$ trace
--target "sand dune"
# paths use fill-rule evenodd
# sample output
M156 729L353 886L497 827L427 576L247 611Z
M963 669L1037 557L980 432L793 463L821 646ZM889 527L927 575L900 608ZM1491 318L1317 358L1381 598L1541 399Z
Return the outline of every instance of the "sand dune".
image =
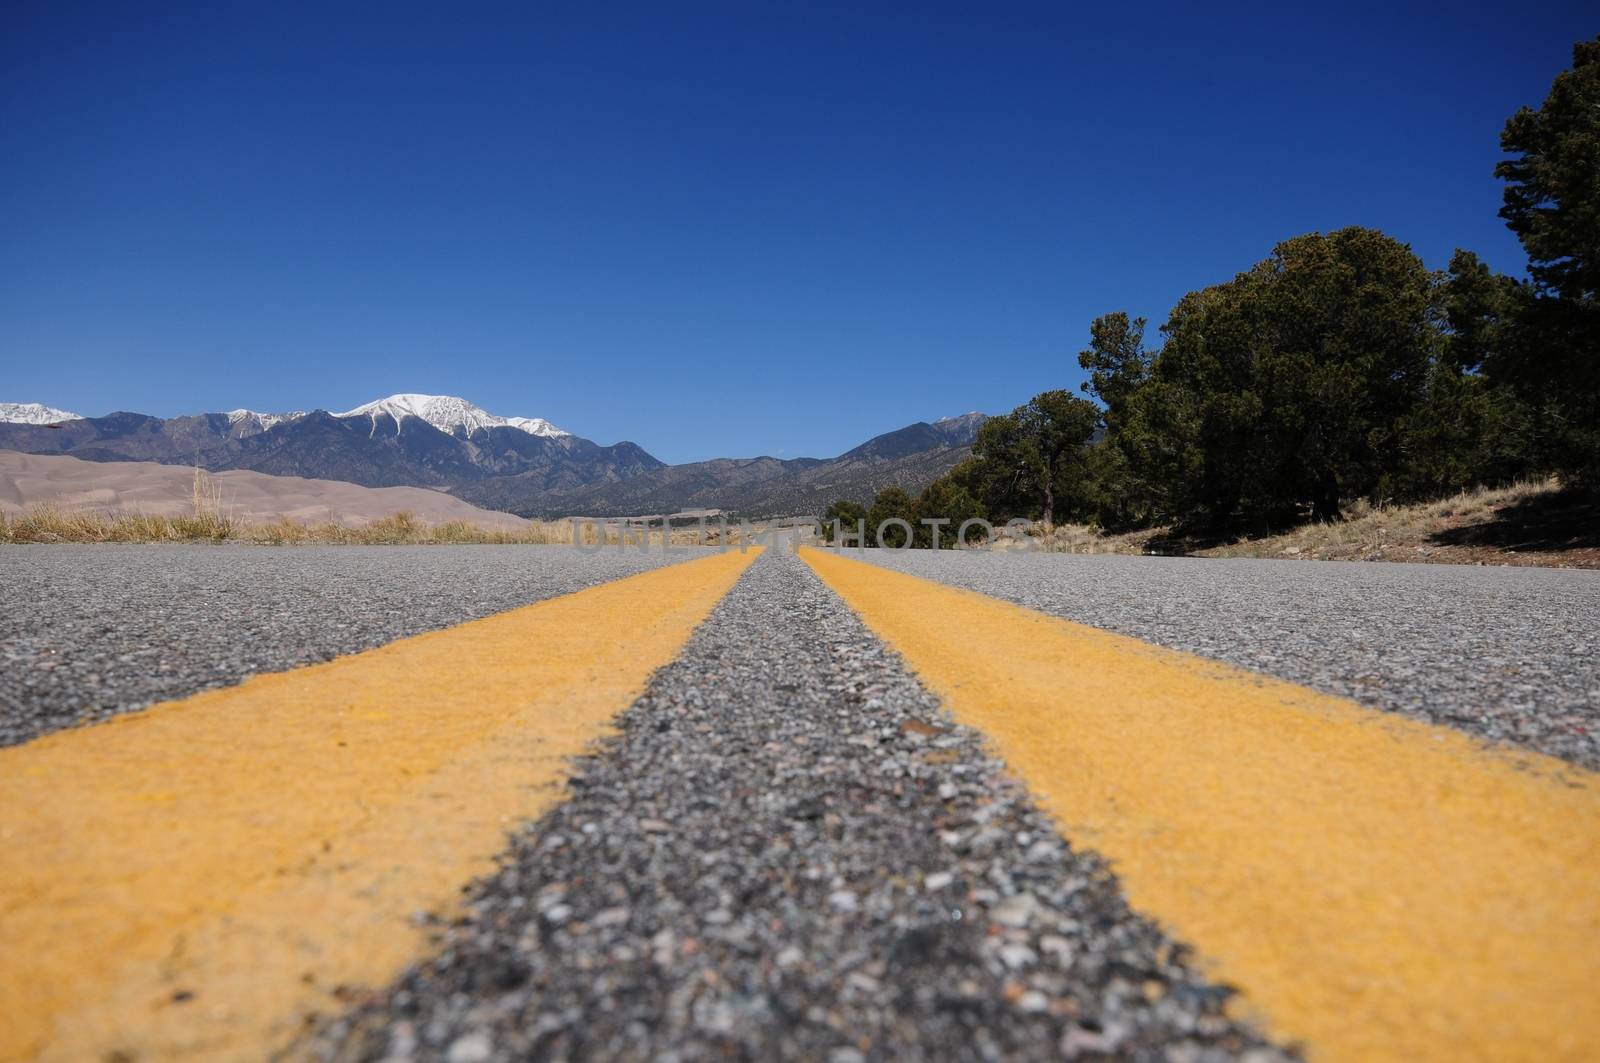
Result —
M222 514L242 523L270 523L282 518L309 524L334 523L353 528L405 510L426 522L469 521L487 529L522 529L530 523L511 514L481 509L443 492L419 487L370 488L339 481L280 476L238 470L207 474L219 490ZM62 509L178 516L193 514L194 469L147 462L94 462L61 455L35 455L0 450L0 512L15 515L32 506L49 505Z

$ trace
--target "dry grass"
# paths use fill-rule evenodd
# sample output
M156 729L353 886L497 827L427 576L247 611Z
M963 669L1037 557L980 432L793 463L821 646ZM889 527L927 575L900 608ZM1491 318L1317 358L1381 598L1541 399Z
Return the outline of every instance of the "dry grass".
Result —
M125 514L113 517L83 512L67 512L47 506L34 508L19 516L0 515L0 542L167 542L221 540L231 536L234 530L225 522L206 518L149 516L141 514Z
M1306 525L1281 535L1203 546L1174 540L1166 528L1110 535L1086 525L1035 526L1027 531L1032 549L1081 554L1189 553L1195 556L1339 560L1372 560L1591 567L1600 567L1600 548L1592 498L1588 508L1564 495L1554 480L1464 492L1447 499L1410 506L1352 506L1343 522ZM282 520L264 525L239 522L224 508L215 482L197 469L192 515L174 517L36 508L18 516L0 515L0 543L98 543L227 542L272 545L323 544L571 544L574 525L569 521L534 521L517 530L496 530L461 521L430 524L402 511L360 527ZM703 541L699 527L675 527L670 534L673 545L736 545L765 531L764 525L748 527L708 525ZM620 529L616 523L584 523L584 544L618 545ZM660 546L662 534L658 523L648 534L650 545ZM635 524L627 530L629 544L637 544L642 530ZM1014 549L1021 545L1001 537L996 549Z
M127 513L111 516L88 511L64 511L52 506L33 507L21 516L0 515L0 542L167 542L220 541L233 537L240 529L223 509L220 487L204 470L196 468L194 472L191 515L172 517Z
M1600 548L1590 516L1594 502L1565 492L1554 479L1497 488L1479 488L1433 502L1402 506L1355 503L1341 522L1308 524L1283 534L1208 546L1174 539L1169 528L1110 535L1084 525L1036 526L1028 530L1032 548L1056 552L1102 554L1182 554L1204 557L1239 557L1331 560L1370 560L1537 566L1600 567Z
M332 523L308 524L282 519L275 523L246 526L234 540L269 545L326 544L346 545L487 544L536 544L571 543L571 525L536 522L518 530L489 529L464 521L429 524L406 512L399 512L359 527L349 527Z
M1150 552L1149 542L1158 533L1147 530L1127 533L1109 534L1091 525L1069 524L1046 525L1037 524L1027 530L1028 540L1026 544L1003 535L996 539L994 548L1000 550L1026 549L1079 554L1117 554L1136 555Z
M225 542L270 545L330 544L341 545L491 544L495 545L572 544L575 525L569 521L531 521L519 530L489 529L463 520L430 524L402 511L355 528L335 523L305 523L282 519L272 523L247 524L236 520L224 508L217 484L202 471L196 470L192 516L161 516L124 512L68 511L49 506L36 507L16 516L0 515L0 543L136 543ZM624 530L615 523L581 523L584 544L594 546L603 538L606 545L618 546ZM671 533L672 545L696 545L700 540L697 528L674 528ZM625 529L629 545L638 545L646 533L636 524ZM660 547L662 535L659 525L648 533L649 545ZM741 541L741 532L730 527L725 539L735 546ZM713 527L705 538L707 543L718 543L725 537Z
M1207 557L1289 557L1323 560L1443 561L1456 563L1563 564L1577 560L1559 549L1524 554L1512 549L1450 543L1451 533L1494 523L1510 508L1556 497L1561 487L1555 480L1521 483L1502 488L1478 488L1436 501L1405 506L1371 506L1360 501L1350 507L1343 522L1307 524L1284 534L1226 544L1196 552Z
M239 524L223 514L203 512L193 516L166 517L135 513L110 514L87 511L63 511L46 505L16 516L0 515L0 543L102 543L235 542L269 544L526 543L571 542L570 527L534 524L519 532L490 531L461 521L431 526L404 512L355 528L330 523L308 524L283 520L269 524Z

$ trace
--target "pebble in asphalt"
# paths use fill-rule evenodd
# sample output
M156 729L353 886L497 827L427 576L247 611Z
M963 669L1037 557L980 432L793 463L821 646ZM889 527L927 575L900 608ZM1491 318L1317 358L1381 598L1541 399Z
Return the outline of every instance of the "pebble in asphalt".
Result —
M1549 754L1600 771L1600 571L1384 563L1172 558L968 551L848 551L846 555L986 594L1074 620L1283 678L1382 709Z
M605 582L690 556L609 549L592 554L554 546L327 547L50 545L9 545L0 550L0 747L16 744L48 732L239 681L254 672L277 671L354 652Z
M1102 1055L1189 1060L1286 1057L1222 1013L1230 992L1199 975L1181 945L1129 910L1104 862L1065 844L973 732L954 725L900 664L796 558L771 551L760 559L620 722L622 733L579 762L568 801L515 835L497 873L469 888L462 918L439 931L438 952L369 1002L322 1028L304 1052L327 1060L581 1058L1035 1059Z

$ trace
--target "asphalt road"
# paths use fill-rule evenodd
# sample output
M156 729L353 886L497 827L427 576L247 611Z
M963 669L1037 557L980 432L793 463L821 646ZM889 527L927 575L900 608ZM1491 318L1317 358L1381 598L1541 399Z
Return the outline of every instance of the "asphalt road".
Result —
M621 721L622 735L584 763L572 799L516 836L498 874L475 887L465 919L445 931L438 956L323 1034L311 1051L335 1060L532 1058L1042 1059L1093 1053L1200 1060L1282 1057L1222 1012L1230 991L1207 982L1159 927L1131 913L1103 862L1064 843L974 732L957 726L797 557L770 552L759 559Z
M608 549L593 554L557 547L479 546L413 547L266 547L223 545L12 545L0 550L0 748L44 733L238 681L248 675L316 662L574 591L691 556Z
M844 555L1000 598L1062 617L1241 666L1383 709L1549 754L1592 769L1600 769L1600 572L1586 570L1241 559L1198 559L1028 553L865 550Z
M619 719L619 733L583 760L562 804L511 834L497 872L467 887L464 916L439 928L434 951L401 977L311 1028L290 1055L326 1059L681 1058L1051 1058L1108 1053L1136 1058L1267 1060L1293 1054L1225 1012L1232 990L1207 980L1184 943L1129 907L1117 879L1099 855L1065 841L977 732L960 726L798 558L770 551L748 570L678 657ZM1317 688L1378 707L1600 768L1600 573L1391 565L875 551L852 556ZM364 649L684 559L608 549L594 556L554 547L313 548L41 546L0 548L0 746L244 678Z

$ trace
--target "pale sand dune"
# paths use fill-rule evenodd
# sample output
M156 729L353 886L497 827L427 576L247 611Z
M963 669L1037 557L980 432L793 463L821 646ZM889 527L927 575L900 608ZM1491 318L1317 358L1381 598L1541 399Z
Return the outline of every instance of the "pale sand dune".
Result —
M369 488L345 482L272 475L239 470L207 474L219 490L222 515L246 524L271 523L283 518L306 524L333 523L355 528L404 510L427 522L467 521L492 530L520 530L530 522L507 513L481 509L440 491L416 487ZM53 506L64 511L128 512L162 516L192 515L195 473L191 467L144 462L94 462L61 455L34 455L0 450L0 513L16 515L33 506Z

